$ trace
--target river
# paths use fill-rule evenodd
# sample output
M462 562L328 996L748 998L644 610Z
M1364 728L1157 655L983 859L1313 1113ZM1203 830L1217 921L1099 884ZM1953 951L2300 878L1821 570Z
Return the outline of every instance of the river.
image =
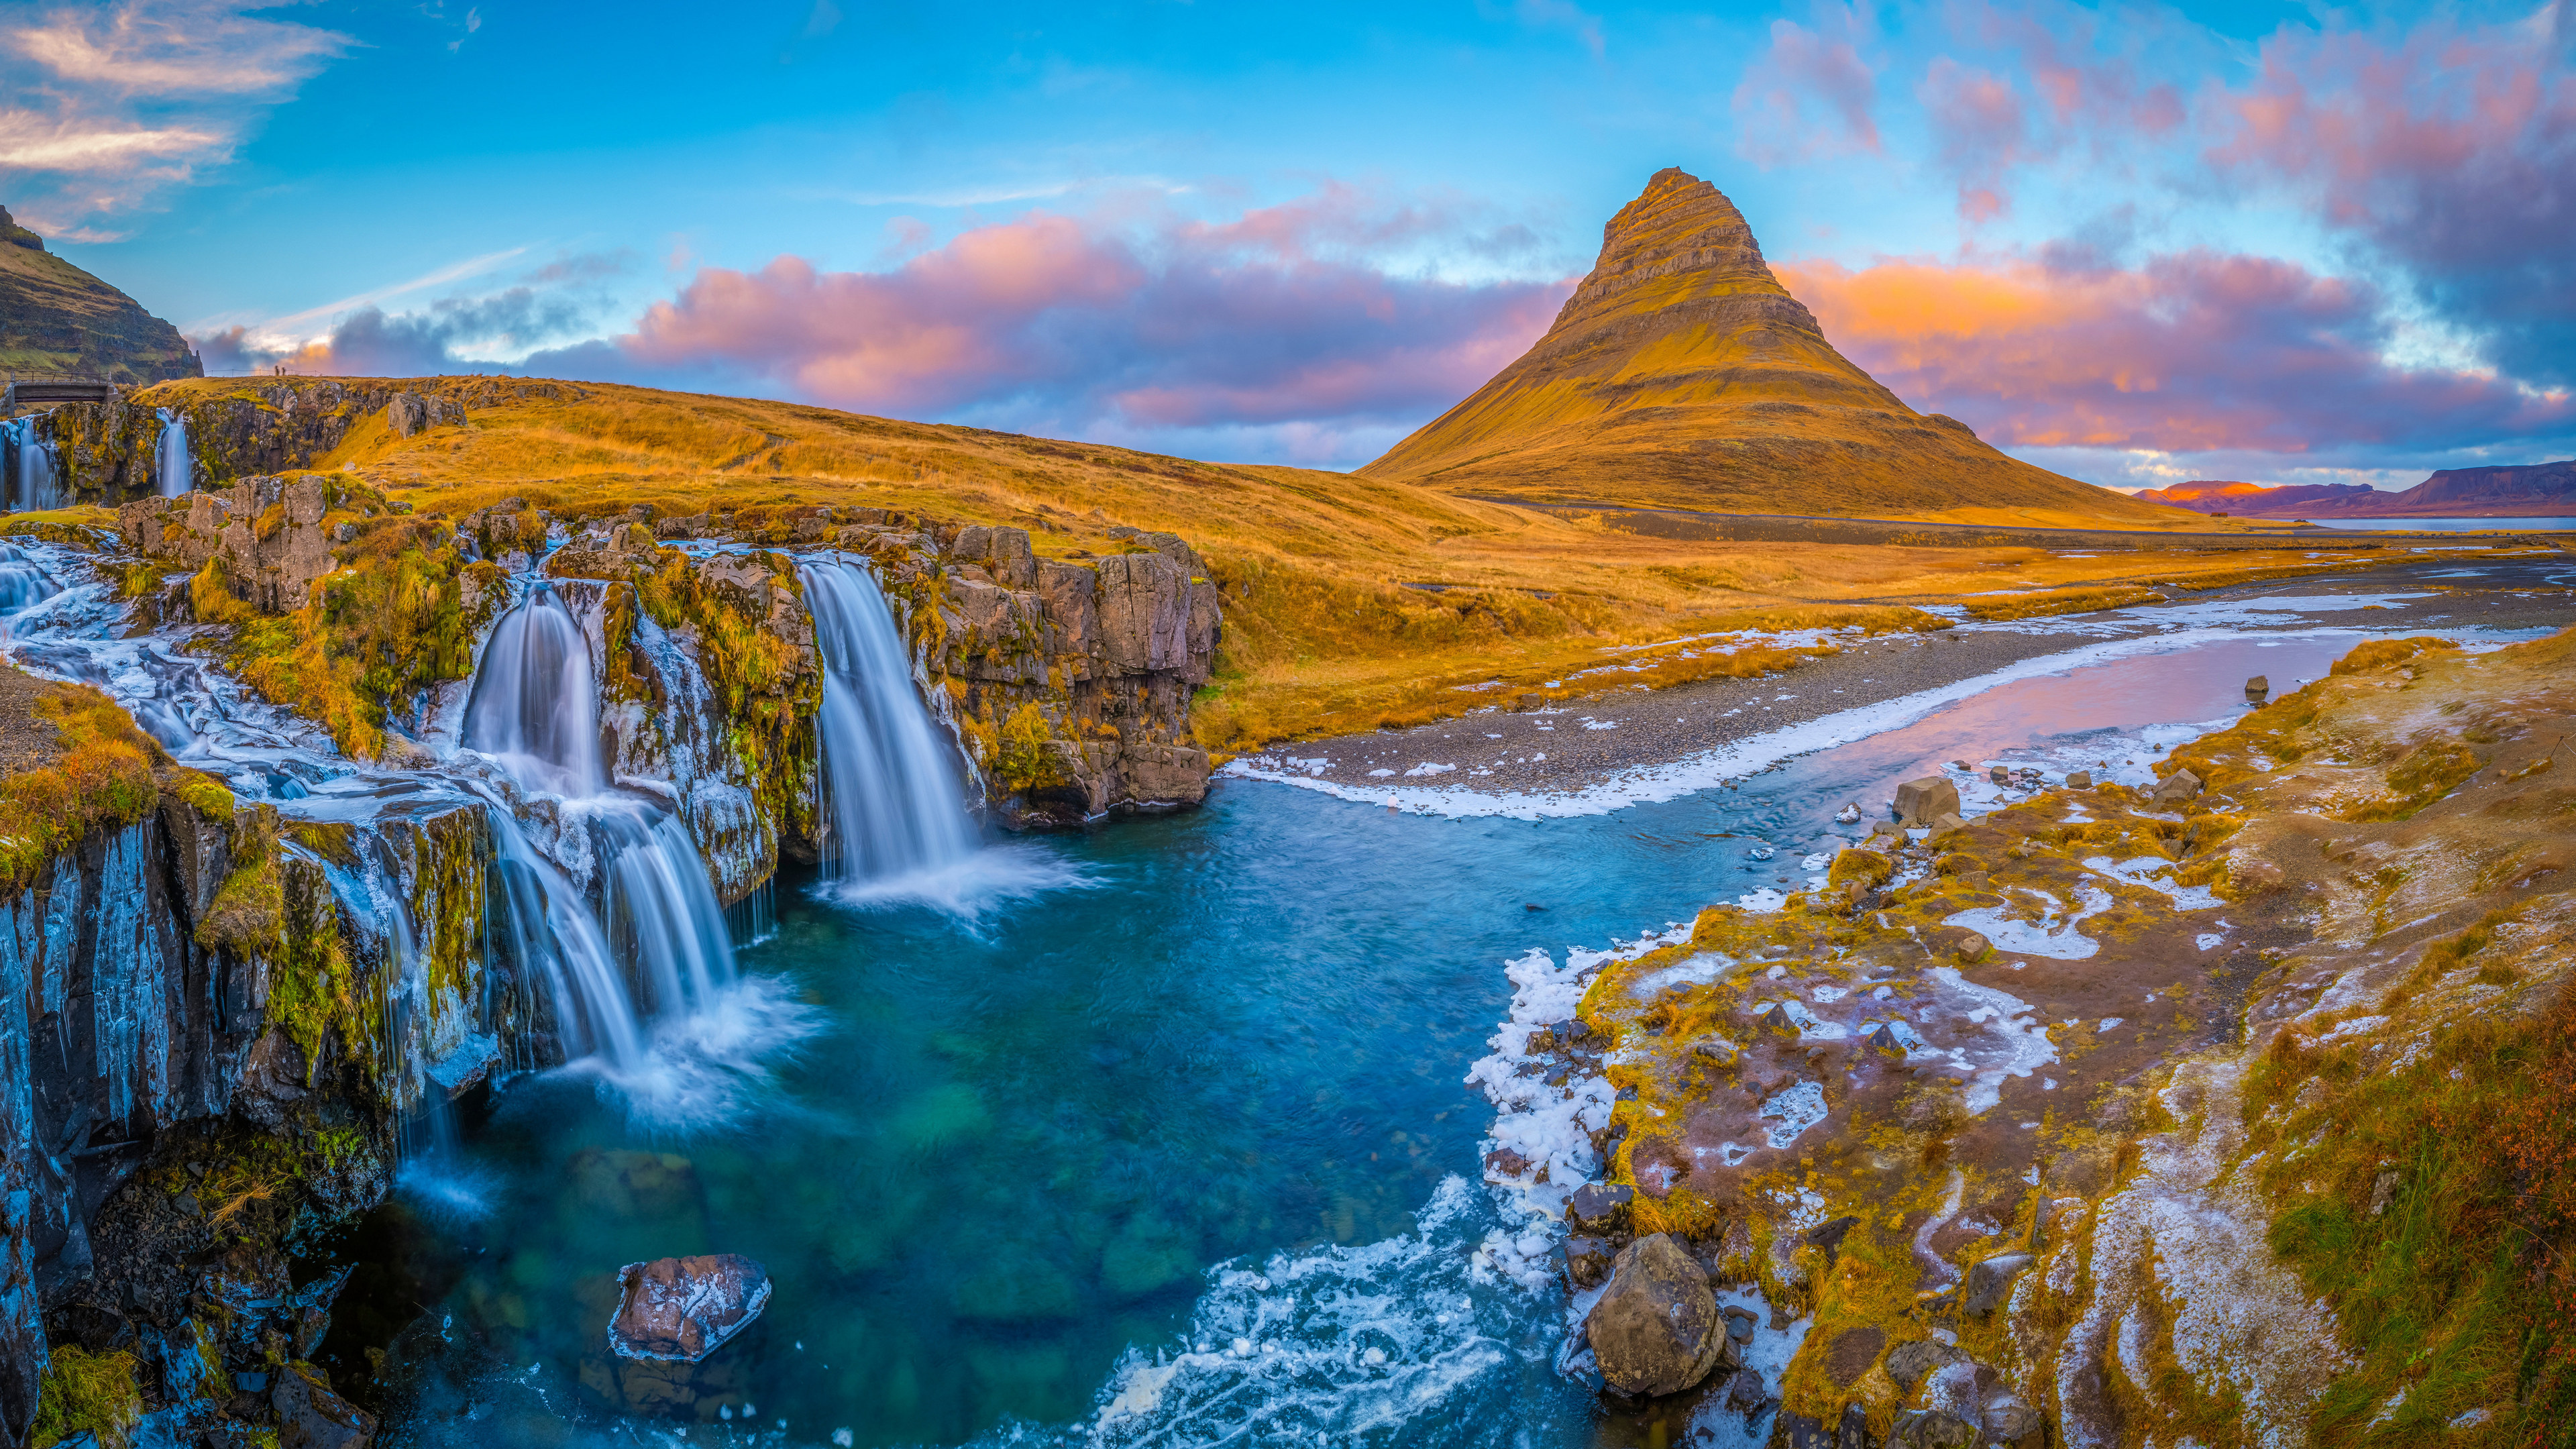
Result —
M1806 854L1866 828L1830 822L1846 800L1873 811L1897 782L1953 758L2094 767L2141 779L2158 751L2241 712L2245 677L2312 678L2365 634L2335 629L2229 639L2001 684L1869 737L1678 799L1563 819L1435 818L1259 781L1227 781L1199 811L986 847L995 878L1021 884L966 911L843 903L806 880L782 880L773 919L738 954L745 980L735 1007L665 1036L669 1074L648 1091L613 1089L577 1067L514 1083L448 1154L412 1162L396 1199L338 1248L363 1266L341 1307L334 1375L368 1376L355 1345L404 1329L378 1388L397 1444L601 1442L1275 1444L1554 1444L1759 1441L1762 1424L1651 1425L1600 1410L1598 1396L1553 1369L1568 1317L1562 1291L1518 1286L1476 1251L1488 1233L1521 1225L1480 1186L1480 1143L1495 1110L1466 1078L1512 1004L1504 964L1539 947L1557 962L1684 921L1701 905L1798 883ZM581 1385L624 1262L710 1250L755 1256L778 1282L734 1386L743 1413L692 1430L613 1414Z

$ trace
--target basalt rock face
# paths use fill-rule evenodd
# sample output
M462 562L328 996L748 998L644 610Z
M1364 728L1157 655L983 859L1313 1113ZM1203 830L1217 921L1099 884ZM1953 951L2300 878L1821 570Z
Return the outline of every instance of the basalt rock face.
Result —
M1961 508L2048 508L2147 523L2158 510L2006 457L1950 417L1920 415L1832 348L1815 319L1775 278L1741 212L1711 184L1669 167L1606 226L1600 259L1538 343L1474 394L1359 471L1455 492L1547 501L1600 501L1761 513L1922 513Z
M268 476L248 477L223 490L202 490L180 499L151 498L125 505L120 511L120 536L135 551L195 570L217 559L227 588L265 613L285 613L309 604L312 584L336 568L324 519L332 504L327 480L308 475L291 480Z
M0 208L0 371L24 374L67 374L133 384L202 376L201 363L174 325L152 315L116 288L46 250L41 235L15 223L5 208Z
M157 1442L193 1442L199 1434L253 1434L278 1424L281 1408L328 1414L347 1410L305 1360L320 1341L341 1276L297 1287L287 1272L284 1241L293 1224L342 1221L380 1202L391 1183L393 1105L379 1085L374 1052L326 1030L305 1049L293 1005L315 967L282 946L319 942L274 919L275 946L259 945L238 929L242 882L283 877L282 915L307 917L348 961L367 951L342 928L315 862L288 858L254 825L208 815L177 793L163 793L157 811L129 827L97 830L39 871L36 886L0 903L0 1274L0 1443L24 1442L50 1374L123 1382ZM288 1406L242 1389L283 1369L310 1389Z
M1082 559L1040 559L1022 529L964 525L861 508L814 511L794 528L799 549L836 549L865 560L901 617L931 710L952 729L998 820L1014 828L1069 826L1113 812L1192 805L1203 799L1213 764L1189 733L1190 696L1211 674L1222 621L1217 591L1196 551L1173 535L1130 532L1125 553ZM577 536L548 560L547 571L626 579L658 566L693 570L707 592L763 615L770 630L793 649L795 675L814 668L812 633L788 555L755 551L691 561L675 549L648 555L641 521L631 520ZM652 530L674 539L722 537L720 520L661 519Z

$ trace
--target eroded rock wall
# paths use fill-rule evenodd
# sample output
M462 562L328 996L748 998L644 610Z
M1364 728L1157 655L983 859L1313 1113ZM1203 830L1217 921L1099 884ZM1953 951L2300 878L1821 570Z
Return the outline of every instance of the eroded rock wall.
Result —
M24 1442L53 1379L58 1431L133 1432L140 1416L179 1443L209 1431L273 1431L279 1413L262 1391L281 1364L307 1357L320 1339L337 1279L299 1290L287 1269L284 1240L294 1223L341 1220L373 1206L390 1186L394 1099L378 1069L403 1048L350 1030L361 1017L333 998L368 998L391 964L337 903L324 860L278 839L255 812L220 819L171 791L141 823L93 832L38 873L36 885L0 904L0 1351L0 1442ZM124 1418L112 1424L61 1420L63 1405L103 1391ZM432 900L427 929L480 929ZM471 942L431 941L431 956L466 960ZM456 873L429 862L420 876L433 896ZM305 1407L345 1408L323 1382ZM421 1046L441 1029L425 1020Z

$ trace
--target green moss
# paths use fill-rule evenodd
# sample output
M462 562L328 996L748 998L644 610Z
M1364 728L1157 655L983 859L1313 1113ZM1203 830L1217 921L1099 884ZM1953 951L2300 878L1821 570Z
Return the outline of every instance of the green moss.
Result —
M727 743L743 767L763 816L793 829L811 832L814 788L808 771L815 752L812 722L822 699L820 671L808 667L806 654L766 627L767 621L704 582L684 551L668 548L634 590L638 606L665 628L691 627L697 633L700 663L730 725ZM771 584L801 598L801 585L792 562L781 554L752 555L771 569Z
M28 1449L44 1449L81 1433L94 1434L107 1449L124 1449L142 1416L142 1395L136 1380L138 1362L129 1351L92 1354L67 1344L52 1350L52 1362L42 1381L38 1411L28 1439Z
M203 771L182 768L172 773L175 792L183 802L203 817L221 823L229 823L233 818L236 807L235 797L229 788L218 778Z
M196 928L196 940L209 950L229 950L244 956L275 956L283 953L283 905L277 857L278 818L274 806L262 802L238 823L231 844L234 867Z
M996 756L989 764L1001 782L1013 790L1025 790L1061 783L1062 775L1057 755L1049 747L1053 737L1052 725L1036 703L1024 703L999 726Z

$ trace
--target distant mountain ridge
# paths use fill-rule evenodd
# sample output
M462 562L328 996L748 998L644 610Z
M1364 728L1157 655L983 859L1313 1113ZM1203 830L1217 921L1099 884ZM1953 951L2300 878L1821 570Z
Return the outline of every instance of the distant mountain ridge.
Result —
M43 237L19 225L0 206L0 372L22 375L78 375L136 384L203 376L201 361L172 324L149 313L120 290L44 249Z
M1372 478L1534 501L1598 501L1751 513L1918 515L1966 510L2038 509L2153 527L2171 513L2005 456L1951 417L1919 414L1832 347L1811 313L1776 280L1741 212L1712 184L1668 167L1606 225L1599 259L1539 342L1480 389L1358 472Z
M2305 518L2503 517L2576 515L2576 459L2529 465L2508 465L2436 471L2415 487L2394 494L2360 485L2298 485L2270 487L2243 482L2200 480L2136 494L2142 500L2202 512L2254 517Z

